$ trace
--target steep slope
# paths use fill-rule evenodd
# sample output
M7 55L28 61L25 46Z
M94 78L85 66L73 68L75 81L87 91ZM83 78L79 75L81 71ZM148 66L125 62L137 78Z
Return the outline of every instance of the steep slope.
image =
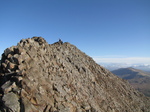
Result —
M6 112L6 111L11 112L11 111L16 112L73 112L126 112L146 112L150 111L150 101L149 99L132 88L127 81L119 78L108 71L104 68L95 63L92 58L91 58L69 43L64 43L60 41L53 44L48 44L43 38L39 37L34 37L30 39L21 40L18 45L6 49L2 57L1 64L2 62L0 79L1 91L0 89L1 97L0 110Z
M133 87L141 92L147 96L149 96L150 98L150 73L142 71L143 70L140 70L132 68L123 68L116 70L112 71L112 73L113 73L120 77L129 81L129 82Z

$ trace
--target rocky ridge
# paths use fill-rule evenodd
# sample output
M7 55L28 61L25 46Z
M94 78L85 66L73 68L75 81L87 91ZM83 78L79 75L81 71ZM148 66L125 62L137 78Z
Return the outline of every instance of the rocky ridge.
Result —
M142 94L135 90L130 86L128 82L114 75L110 72L104 68L95 63L92 58L88 56L72 45L70 43L59 41L53 44L49 44L41 37L32 37L34 38L23 39L19 42L17 46L13 46L5 50L2 56L1 62L0 81L0 111L3 112L127 112L146 112L150 111L150 100Z

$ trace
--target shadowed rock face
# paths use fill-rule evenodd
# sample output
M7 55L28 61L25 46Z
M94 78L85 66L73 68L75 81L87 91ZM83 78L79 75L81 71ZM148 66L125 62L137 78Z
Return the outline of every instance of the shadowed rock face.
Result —
M134 90L129 84L129 83L119 78L108 71L104 68L95 63L92 58L91 58L69 43L64 43L60 41L53 44L48 44L43 38L39 37L32 37L34 38L25 39L20 41L17 46L10 47L5 50L2 56L1 64L0 79L0 110L3 112L55 112L118 112L146 112L150 111L150 103L149 105L150 100L142 94Z

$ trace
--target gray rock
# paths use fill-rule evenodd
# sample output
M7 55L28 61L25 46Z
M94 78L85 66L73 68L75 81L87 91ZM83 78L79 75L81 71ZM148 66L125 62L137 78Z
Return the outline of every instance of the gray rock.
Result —
M12 87L11 89L12 82L10 81L8 81L4 83L1 87L4 92L5 93L9 93L7 92L11 91Z
M2 99L5 103L5 105L10 111L11 112L11 111L14 112L20 112L20 106L19 99L17 95L11 92L6 94L5 94Z

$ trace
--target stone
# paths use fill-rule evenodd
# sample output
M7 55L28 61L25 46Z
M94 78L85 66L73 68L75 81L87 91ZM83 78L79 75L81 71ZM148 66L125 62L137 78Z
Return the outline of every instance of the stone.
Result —
M20 112L20 106L19 99L17 95L11 92L6 94L5 94L2 99L5 103L5 105L10 111L11 112L11 111L16 112Z
M0 111L7 110L17 112L118 112L132 112L150 112L150 98L144 96L144 95L133 89L131 85L126 81L119 78L106 69L99 65L90 57L81 51L75 46L67 42L63 42L59 41L53 44L48 44L43 37L34 37L32 38L24 39L19 42L17 46L13 46L7 49L2 57L0 68L1 68L0 73L0 96L1 94L0 101Z
M5 67L6 69L7 65L6 63L2 63L1 65L4 69Z
M50 105L47 105L44 110L44 112L50 112L48 111L52 108L51 107Z
M11 58L12 56L13 55L9 54L8 53L7 58Z
M13 63L18 65L19 63L19 59L18 61L19 56L20 55L16 54L12 57L13 62L12 60Z
M13 53L12 49L8 48L4 51L4 55L7 56L9 55L7 54L13 54Z
M5 93L9 93L7 92L11 91L12 87L11 89L12 83L13 82L7 81L6 83L1 86L1 87L4 92Z
M13 71L17 69L17 65L10 62L9 62L7 66L7 69L13 70Z

